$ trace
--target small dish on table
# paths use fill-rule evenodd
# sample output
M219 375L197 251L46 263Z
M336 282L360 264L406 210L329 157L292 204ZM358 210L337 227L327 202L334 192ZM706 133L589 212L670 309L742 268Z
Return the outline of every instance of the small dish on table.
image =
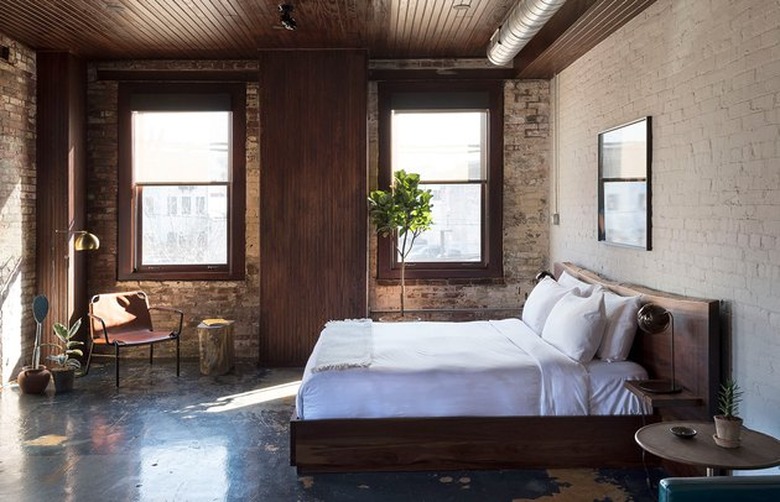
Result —
M671 433L680 438L687 439L693 438L697 434L696 430L690 427L684 426L674 426L669 429Z

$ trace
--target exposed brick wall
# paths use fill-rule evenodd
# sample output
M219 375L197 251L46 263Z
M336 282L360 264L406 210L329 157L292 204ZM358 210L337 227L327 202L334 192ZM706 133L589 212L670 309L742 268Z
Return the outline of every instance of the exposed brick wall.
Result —
M549 185L548 181L550 148L549 131L549 81L509 81L505 83L504 100L505 117L504 130L504 161L503 224L504 282L496 284L481 284L464 281L407 281L407 309L485 309L483 313L470 314L479 317L493 317L517 314L526 295L532 287L532 278L547 264L549 247L548 202ZM400 285L378 284L376 278L376 236L372 230L370 245L370 270L369 303L371 310L398 310ZM372 84L369 89L369 182L372 189L378 186L378 131L377 86ZM428 318L450 318L456 314L447 312L422 316ZM418 60L414 67L422 67Z
M35 170L36 112L36 57L35 52L0 33L0 46L10 47L10 61L0 59L0 359L0 382L4 383L15 377L18 369L29 362L35 330L30 308L36 287L35 266L35 196L36 174Z
M611 277L668 291L723 300L734 375L746 391L742 412L747 424L780 437L777 411L780 407L780 298L780 87L780 9L776 3L758 0L701 2L660 0L559 75L559 132L561 226L551 228L551 260L570 260ZM652 170L653 250L649 252L607 246L596 241L597 132L645 115L653 116L653 159Z
M88 228L101 238L101 248L88 256L88 291L90 295L105 292L141 289L148 294L152 304L175 306L186 311L184 332L182 338L182 357L198 357L197 325L202 319L217 316L235 320L234 332L237 357L257 359L259 322L259 145L258 83L247 83L246 244L246 278L241 281L116 281L117 256L117 81L97 81L97 69L253 69L258 68L255 61L150 61L142 62L101 63L90 65L88 85ZM161 344L159 350L162 356L172 355L173 344Z

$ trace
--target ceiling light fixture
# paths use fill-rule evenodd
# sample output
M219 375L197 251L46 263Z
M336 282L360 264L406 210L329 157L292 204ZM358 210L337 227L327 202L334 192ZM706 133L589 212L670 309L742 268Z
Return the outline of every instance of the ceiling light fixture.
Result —
M490 38L487 51L487 56L490 62L496 65L501 66L509 64L520 51L567 0L520 0L510 11L504 21Z
M470 8L471 6L472 0L454 0L453 2L452 9L455 10L466 10Z
M282 27L288 30L293 31L297 29L297 24L295 20L292 15L294 8L291 4L279 4L278 8L280 13L280 20Z

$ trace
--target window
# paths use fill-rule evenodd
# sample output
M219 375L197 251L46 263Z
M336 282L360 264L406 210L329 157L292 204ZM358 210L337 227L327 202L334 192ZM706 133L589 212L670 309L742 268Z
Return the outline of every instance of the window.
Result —
M418 238L407 260L407 278L502 278L502 198L503 92L501 82L486 82L413 83L403 82L382 83L379 87L380 187L387 190L394 171L403 169L421 175L421 188L429 188L433 194L433 227ZM390 239L380 239L378 253L378 275L380 279L393 279L399 276L399 262Z
M243 85L173 84L140 84L122 83L119 92L119 159L119 279L189 280L210 279L240 279L244 274L245 152L245 91Z

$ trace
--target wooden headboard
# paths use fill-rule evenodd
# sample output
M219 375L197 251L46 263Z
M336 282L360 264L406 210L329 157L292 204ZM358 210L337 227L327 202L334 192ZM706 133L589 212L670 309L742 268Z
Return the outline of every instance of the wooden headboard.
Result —
M669 414L684 418L708 419L716 412L717 396L721 379L721 348L720 301L687 297L663 292L640 286L608 280L595 273L568 262L554 263L554 274L558 278L564 270L573 276L588 283L598 284L623 296L640 295L643 303L654 303L670 311L674 317L676 381L687 391L703 399L703 406L685 410L676 410ZM670 379L670 349L668 334L648 335L638 329L630 358L646 368L651 378Z

